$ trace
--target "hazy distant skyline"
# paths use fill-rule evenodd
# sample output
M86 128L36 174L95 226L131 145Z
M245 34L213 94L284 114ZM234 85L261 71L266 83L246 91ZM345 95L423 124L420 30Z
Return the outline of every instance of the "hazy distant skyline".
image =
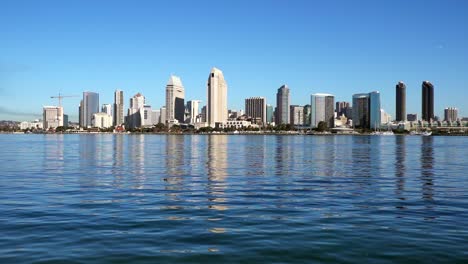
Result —
M211 68L216 67L222 70L228 86L228 109L243 109L245 98L259 96L267 97L267 103L276 106L276 90L285 83L290 88L291 104L306 105L313 93L329 93L335 95L335 100L351 102L353 93L365 93L378 90L382 97L382 107L395 118L395 85L402 80L407 86L407 113L417 113L421 118L421 84L425 79L434 84L435 114L442 117L444 107L457 107L461 116L468 116L468 64L468 2L460 0L444 1L278 1L144 1L0 1L0 119L27 120L40 117L43 105L57 105L57 100L49 97L58 93L81 96L83 91L93 91L100 94L100 103L113 103L114 90L119 89L124 91L126 110L130 98L139 91L146 97L147 103L157 109L165 104L165 85L171 73L180 76L184 84L186 100L202 100L201 106L207 103L206 81ZM77 122L80 97L63 99L64 112Z

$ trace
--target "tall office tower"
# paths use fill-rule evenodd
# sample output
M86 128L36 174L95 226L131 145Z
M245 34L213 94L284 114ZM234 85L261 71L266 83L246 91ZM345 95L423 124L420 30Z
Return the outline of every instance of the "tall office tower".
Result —
M291 125L300 126L304 125L303 124L304 118L304 108L303 106L295 105L290 105L290 111L289 109L290 115L290 119L289 117L290 123Z
M137 128L141 126L142 125L142 121L141 114L143 110L145 103L145 97L140 93L138 93L131 98L130 99L130 107L128 108L128 112L127 116L126 125L129 128Z
M319 94L311 94L311 119L310 124L312 128L316 128L320 122L326 122L328 128L334 128L334 107L335 105L334 100L334 96L330 94L323 94L317 93Z
M199 100L191 100L187 102L187 107L189 114L189 120L188 120L190 124L194 124L200 121L198 119L200 112L200 105L201 101Z
M370 93L369 94L369 101L370 99L369 106L370 128L372 129L376 129L380 127L381 125L381 105L380 94L378 91L374 91Z
M400 81L396 86L396 121L405 121L406 119L406 86L404 83Z
M152 110L151 119L153 125L157 125L160 121L160 110Z
M92 119L94 114L100 112L99 105L99 95L98 93L90 92L83 92L83 104L81 108L82 123L79 125L82 127L91 127L92 125Z
M207 122L207 107L206 105L202 107L201 112L201 122Z
M444 109L444 121L449 122L454 122L458 120L458 110L457 108L449 107Z
M144 127L149 127L153 126L152 113L153 112L151 106L149 105L144 105L142 109L141 107L140 114L141 126Z
M213 68L210 73L207 83L208 95L206 116L207 122L209 127L215 127L217 122L224 122L228 119L227 98L227 85L223 75L222 71L216 68Z
M310 126L311 124L311 106L312 105L308 104L304 106L304 118L303 122L304 126Z
M360 94L354 94L353 97L352 117L354 127L357 128L376 129L380 127L381 123L381 110L380 93L376 91L375 92Z
M169 80L166 86L166 122L175 123L175 119L179 123L184 123L185 119L185 104L184 100L185 96L184 88L180 78L172 75Z
M78 114L79 112L79 116L78 123L80 127L81 127L83 123L83 100L80 100L79 109Z
M54 129L60 126L64 126L63 119L63 107L59 106L44 106L43 109L43 129L46 130L50 129L50 128Z
M103 104L101 108L101 112L105 113L110 116L112 116L112 108L111 104Z
M267 119L266 123L269 124L273 122L273 106L269 104L267 104L266 109L266 119Z
M245 114L250 117L252 118L252 122L256 124L265 125L266 125L267 121L267 112L266 99L263 97L253 97L245 99Z
M290 116L289 112L290 104L290 91L287 85L282 85L278 90L276 96L276 101L277 105L276 110L276 124L289 124L290 122Z
M434 86L428 81L424 81L422 84L422 120L426 121L430 121L435 118L434 117Z
M335 112L337 113L337 117L339 117L344 115L348 118L347 113L348 112L350 107L350 103L348 102L340 101L342 102L336 102Z
M116 126L120 125L124 123L124 100L123 91L119 90L116 90L114 94L114 107L113 124Z
M160 108L160 123L165 124L166 124L166 107L164 106Z

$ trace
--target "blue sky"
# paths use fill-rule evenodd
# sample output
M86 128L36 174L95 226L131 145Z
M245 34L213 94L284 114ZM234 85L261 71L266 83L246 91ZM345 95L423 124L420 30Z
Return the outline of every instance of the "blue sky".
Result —
M141 91L146 97L148 103L157 109L164 105L165 85L171 73L181 77L186 91L186 99L199 99L206 102L206 81L210 70L214 65L222 70L228 83L228 106L232 109L243 109L245 97L264 96L270 104L275 104L275 92L284 83L291 88L291 104L309 104L310 94L320 92L333 93L339 101L351 101L352 93L381 91L383 108L394 117L396 83L402 79L407 85L407 113L421 113L421 82L429 79L435 86L435 109L437 115L442 115L444 107L451 106L459 107L461 115L468 116L468 1L459 0L435 1L428 0L399 1L296 1L264 0L188 1L42 1L2 0L0 6L0 119L27 120L41 114L43 105L56 105L57 101L48 97L55 94L80 95L86 90L99 92L101 103L112 103L114 89L124 89L126 108L129 97ZM79 98L66 98L63 105L73 121L77 121Z

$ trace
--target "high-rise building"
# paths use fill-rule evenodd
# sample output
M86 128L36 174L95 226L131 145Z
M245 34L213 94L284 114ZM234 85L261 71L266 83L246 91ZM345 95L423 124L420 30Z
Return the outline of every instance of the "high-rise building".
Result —
M83 126L82 125L84 121L83 120L83 100L80 100L79 108L78 113L79 113L79 117L78 122L79 126Z
M370 93L369 94L369 100L370 100L369 104L370 128L372 129L376 129L380 128L381 122L381 105L380 94L378 91L374 91Z
M303 106L295 105L290 105L290 111L289 109L290 114L290 118L289 118L291 126L292 125L297 126L301 126L305 123L303 123L304 119L304 108Z
M317 93L319 94L311 94L311 119L310 124L312 128L316 128L320 122L326 122L328 128L334 128L334 108L335 104L334 100L334 96L330 94L323 94Z
M396 121L405 121L406 119L406 86L404 83L400 81L396 86Z
M108 114L110 116L112 116L112 108L111 104L103 104L101 108L101 112Z
M199 100L191 100L187 102L187 108L189 115L188 121L190 124L194 124L201 121L199 120L200 109L200 105L201 101Z
M116 126L120 125L124 123L124 98L123 91L119 90L116 90L114 94L114 105L113 120L113 124Z
M131 98L130 99L130 107L128 108L128 112L127 116L126 125L129 128L137 128L142 126L142 114L145 103L145 97L140 93L138 93Z
M81 128L82 127L91 127L92 125L92 120L93 114L98 113L100 112L99 105L99 94L94 92L83 92L83 104L81 108L81 118L82 123L80 123Z
M380 93L376 91L370 93L358 94L353 95L353 102L352 113L353 127L357 128L376 129L380 127L381 121L381 112Z
M166 107L164 106L160 108L160 123L165 124L166 124Z
M60 126L63 126L63 107L59 106L44 106L43 109L43 129L46 130L50 129L50 128L54 129Z
M280 124L289 124L290 122L290 116L289 112L290 108L290 90L287 85L282 85L278 90L276 96L276 102L277 104L275 112L276 112L276 116L275 121L277 125Z
M142 109L141 108L140 113L141 127L149 127L153 126L152 111L153 113L151 106L149 105L144 105Z
M444 109L444 121L449 122L454 122L458 120L458 109L453 107L449 107Z
M68 128L69 124L69 116L65 114L63 116L63 126L66 128Z
M153 125L157 125L160 121L160 110L152 110L151 118L152 122Z
M273 122L273 106L269 104L267 104L266 109L266 123L269 124Z
M210 73L207 83L208 96L206 114L207 114L206 118L209 127L215 127L217 123L221 122L225 122L228 118L227 99L227 84L224 78L222 71L216 68L213 68Z
M422 84L422 120L426 121L430 121L434 119L434 86L428 81L424 81Z
M339 117L345 115L346 117L350 117L346 115L348 114L348 109L350 108L350 104L351 103L342 101L340 102L336 102L336 106L335 111L337 113L337 117Z
M179 123L184 123L185 119L185 92L180 78L176 76L172 75L169 80L166 86L166 122L172 123L176 123L175 119Z
M312 105L308 104L304 106L304 120L303 122L304 126L310 126L311 124L311 106Z
M266 125L267 121L267 112L266 99L263 97L253 97L245 99L245 113L247 116L252 118L252 123L262 125Z
M207 109L206 105L204 105L201 110L201 122L203 122L203 123L207 122Z

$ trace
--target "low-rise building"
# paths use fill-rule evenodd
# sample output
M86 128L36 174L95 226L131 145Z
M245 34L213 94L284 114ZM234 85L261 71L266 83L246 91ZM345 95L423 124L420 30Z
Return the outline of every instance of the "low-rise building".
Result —
M107 113L101 112L99 113L97 113L93 114L92 121L92 125L93 127L102 128L107 128L112 127L112 121L113 123L112 116Z

